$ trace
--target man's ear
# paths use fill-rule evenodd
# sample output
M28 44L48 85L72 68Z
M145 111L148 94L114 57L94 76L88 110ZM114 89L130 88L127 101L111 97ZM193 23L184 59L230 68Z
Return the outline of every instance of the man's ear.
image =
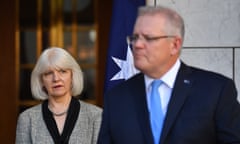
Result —
M171 53L172 55L176 55L176 54L180 53L182 45L182 38L181 38L177 36L173 38L171 45Z

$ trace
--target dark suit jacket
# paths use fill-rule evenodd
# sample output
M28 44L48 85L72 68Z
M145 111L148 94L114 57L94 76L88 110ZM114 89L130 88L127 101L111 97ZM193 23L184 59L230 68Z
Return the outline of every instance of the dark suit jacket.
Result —
M161 144L209 144L232 143L240 143L240 106L237 100L237 92L234 84L232 80L221 75L187 66L182 63L176 79L167 111L163 129L161 136ZM153 144L153 137L151 131L149 119L149 114L147 106L144 79L143 74L137 74L137 75L110 90L105 96L103 119L98 140L98 144Z

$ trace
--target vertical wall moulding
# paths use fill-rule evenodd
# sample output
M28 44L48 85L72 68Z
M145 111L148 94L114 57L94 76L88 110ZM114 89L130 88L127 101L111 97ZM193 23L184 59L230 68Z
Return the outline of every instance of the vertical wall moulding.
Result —
M237 90L238 88L238 99L240 102L240 94L239 96L240 92L240 47L236 48L235 49L234 57L235 59L234 68L235 66L234 71L235 79Z

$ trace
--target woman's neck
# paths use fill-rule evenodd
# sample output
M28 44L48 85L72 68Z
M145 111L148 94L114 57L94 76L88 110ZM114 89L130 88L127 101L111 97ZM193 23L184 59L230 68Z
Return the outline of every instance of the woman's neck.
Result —
M66 97L49 97L48 102L48 106L51 111L55 113L60 113L64 111L68 111L67 110L69 107L71 100L72 97L70 96Z

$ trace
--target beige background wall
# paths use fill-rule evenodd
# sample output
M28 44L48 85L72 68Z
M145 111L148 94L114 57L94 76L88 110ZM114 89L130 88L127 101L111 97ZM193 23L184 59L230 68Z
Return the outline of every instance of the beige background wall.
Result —
M186 35L185 39L184 46L181 57L184 62L191 65L203 68L209 70L217 72L234 79L239 93L240 93L240 9L240 1L238 0L174 0L147 0L147 5L157 5L159 4L170 7L174 9L180 13L183 17L185 21L186 29ZM240 102L240 95L238 95L238 99Z

